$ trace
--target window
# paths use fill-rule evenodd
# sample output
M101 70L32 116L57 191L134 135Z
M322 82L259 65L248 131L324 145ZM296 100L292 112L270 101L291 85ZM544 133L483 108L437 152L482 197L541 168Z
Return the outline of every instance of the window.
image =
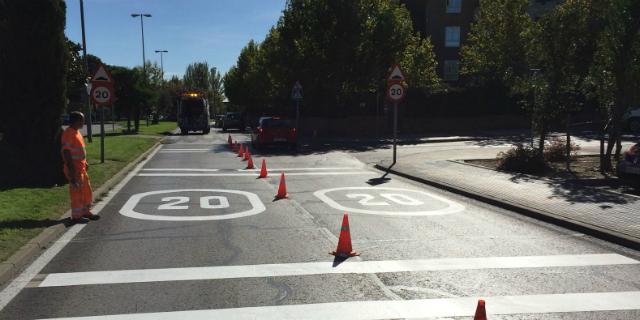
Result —
M460 45L460 27L458 26L447 26L449 27L445 27L445 47L459 47Z
M444 80L447 81L457 81L459 78L459 60L445 60L444 63Z
M447 4L446 13L461 13L462 5L462 0L447 0Z

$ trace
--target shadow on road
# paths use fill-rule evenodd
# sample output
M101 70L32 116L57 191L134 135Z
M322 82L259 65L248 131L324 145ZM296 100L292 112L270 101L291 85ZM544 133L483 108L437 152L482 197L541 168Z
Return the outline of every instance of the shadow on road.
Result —
M73 224L69 218L57 220L45 219L41 220L25 219L18 220L0 221L0 230L11 229L30 229L45 228L61 224L65 225L65 227L69 227Z

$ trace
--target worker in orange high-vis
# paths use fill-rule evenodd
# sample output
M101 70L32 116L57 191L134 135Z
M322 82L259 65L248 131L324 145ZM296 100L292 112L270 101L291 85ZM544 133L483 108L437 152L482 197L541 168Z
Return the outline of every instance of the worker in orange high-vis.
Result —
M62 133L62 154L64 162L64 172L69 182L69 188L72 210L71 219L75 222L85 223L89 220L97 220L99 217L91 212L92 200L92 191L89 178L87 171L88 167L86 157L85 143L82 135L79 130L84 126L84 115L80 112L75 111L70 114L70 126Z

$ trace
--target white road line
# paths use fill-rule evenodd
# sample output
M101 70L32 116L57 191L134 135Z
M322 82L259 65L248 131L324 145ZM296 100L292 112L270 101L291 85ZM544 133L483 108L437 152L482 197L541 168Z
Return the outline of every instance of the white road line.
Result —
M256 177L256 173L141 173L136 176L147 177L200 177L198 176L207 177L214 177L237 176L247 176ZM376 174L375 172L365 171L358 171L354 172L300 172L286 173L286 176L302 176L325 175L355 175Z
M264 319L292 320L305 319L361 320L380 319L413 318L469 317L474 315L477 301L480 297L486 301L487 314L492 315L535 314L627 310L640 310L640 291L622 292L576 293L508 296L451 298L393 301L363 301L254 307L150 313L111 315L56 319L81 320L178 320L186 319L195 320L226 319L242 320Z
M332 262L322 262L227 266L179 268L102 271L48 274L38 287L52 287L84 285L172 281L229 279L240 278L273 277L313 275L324 274L354 274L455 270L560 267L573 267L607 265L639 264L639 261L617 254L589 254L581 255L533 256L509 257L457 258L413 260L392 260L380 261L344 262L336 267L332 267Z
M316 168L267 168L268 171L302 171L323 170L359 170L363 168L357 167L318 167ZM262 169L236 169L237 171L248 172L258 172Z
M220 170L218 169L198 169L178 168L144 168L141 170L146 171L181 171L200 172L215 172Z
M161 149L161 152L170 151L211 151L211 149L203 148L173 148L175 149L169 148L165 148Z
M79 224L70 228L64 233L60 239L55 242L26 269L3 290L0 293L0 310L1 310L38 274L87 224ZM116 194L121 190L150 159L162 148L159 145L155 150L150 153L148 157L139 164L102 199L92 210L94 214L98 214L111 199Z
M166 153L170 154L175 153L206 153L211 151L209 150L204 151L200 150L195 150L177 151L171 150L169 151L161 151L158 153Z

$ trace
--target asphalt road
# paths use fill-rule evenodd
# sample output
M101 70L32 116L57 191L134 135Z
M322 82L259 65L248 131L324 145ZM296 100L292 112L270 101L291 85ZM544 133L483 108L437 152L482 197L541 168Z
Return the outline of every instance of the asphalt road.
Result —
M73 227L17 279L0 293L0 319L152 319L471 319L478 299L485 298L491 319L640 319L640 253L393 176L382 177L349 152L304 150L297 154L275 149L253 155L257 166L263 158L271 170L267 179L256 179L258 172L241 170L247 165L225 147L226 136L216 132L209 135L173 136L96 208L102 217L99 221ZM348 211L353 248L362 255L342 262L327 253L336 247L343 213ZM289 199L274 201L280 172L285 172ZM239 142L248 140L245 135L231 133Z

